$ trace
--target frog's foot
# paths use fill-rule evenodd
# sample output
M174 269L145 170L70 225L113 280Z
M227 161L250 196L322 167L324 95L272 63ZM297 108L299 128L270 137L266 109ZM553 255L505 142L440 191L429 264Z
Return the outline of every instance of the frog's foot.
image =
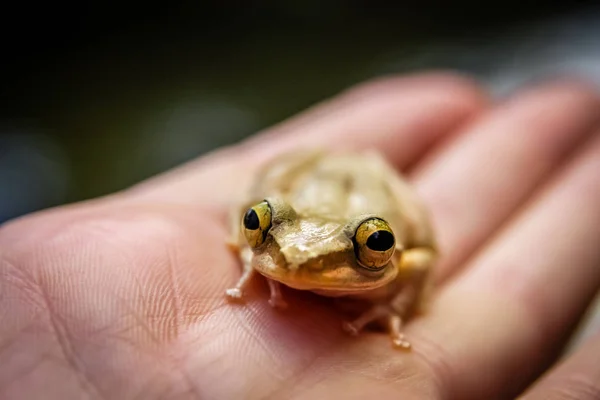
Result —
M270 291L270 296L269 303L273 308L284 309L288 306L286 301L285 301L281 292L280 283L271 279L267 279Z
M393 347L404 350L410 350L412 347L411 343L405 339L405 336L401 329L402 329L402 320L400 316L396 314L389 315L389 329Z
M232 288L230 288L226 290L226 295L229 300L233 300L238 301L242 299L243 298L243 294L241 289L236 287Z
M392 336L392 343L393 347L398 349L405 350L410 350L412 347L411 343L405 339L404 334L403 335L402 333L397 336Z

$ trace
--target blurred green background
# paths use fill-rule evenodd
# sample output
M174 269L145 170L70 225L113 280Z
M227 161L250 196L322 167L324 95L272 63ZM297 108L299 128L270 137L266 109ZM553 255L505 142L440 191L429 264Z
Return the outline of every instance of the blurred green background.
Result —
M444 3L424 0L417 2L391 2L387 1L173 2L159 6L91 1L75 5L55 3L36 5L10 2L4 6L2 30L2 105L0 112L0 221L53 205L89 198L118 190L216 148L229 144L281 120L353 84L377 75L446 67L471 74L501 94L529 80L562 71L600 79L600 15L592 2L547 1L543 4L525 1Z

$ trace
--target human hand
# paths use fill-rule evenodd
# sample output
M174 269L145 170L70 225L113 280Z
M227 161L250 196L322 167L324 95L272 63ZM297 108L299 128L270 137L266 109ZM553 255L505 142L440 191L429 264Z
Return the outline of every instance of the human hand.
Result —
M188 399L297 399L356 398L475 399L514 398L551 364L600 286L600 171L599 98L582 84L558 82L527 90L495 105L473 84L461 78L432 74L379 80L361 86L241 144L214 153L188 165L108 197L40 212L9 223L0 230L0 399ZM393 350L386 334L366 332L351 338L341 330L342 317L326 299L307 293L285 291L288 309L280 312L268 306L268 290L263 279L256 279L246 293L246 305L229 304L223 292L240 277L240 263L226 248L228 208L242 193L258 163L280 152L304 145L323 145L338 148L379 147L391 162L406 173L430 208L443 255L435 275L440 284L429 313L408 323L405 333L413 345L412 353ZM598 377L600 353L598 342L530 392L531 399L547 399L554 388L576 390L586 382L568 376Z

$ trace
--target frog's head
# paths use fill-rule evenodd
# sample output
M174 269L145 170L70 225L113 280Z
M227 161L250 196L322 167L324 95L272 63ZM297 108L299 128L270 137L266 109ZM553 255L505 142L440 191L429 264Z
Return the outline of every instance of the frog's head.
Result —
M332 220L324 216L298 215L292 207L280 199L269 198L248 209L243 218L242 229L254 254L251 265L263 275L293 288L323 292L331 295L352 293L380 287L390 282L396 278L398 271L391 259L398 259L401 250L389 225L384 219L373 215L363 215L354 217L347 221Z

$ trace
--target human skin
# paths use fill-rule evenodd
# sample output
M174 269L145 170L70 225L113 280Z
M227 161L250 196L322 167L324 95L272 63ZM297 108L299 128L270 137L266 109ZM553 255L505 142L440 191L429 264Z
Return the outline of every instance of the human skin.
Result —
M600 286L600 98L586 83L569 80L549 82L526 88L501 101L492 101L482 89L467 79L442 72L380 79L360 85L238 145L217 151L187 165L110 196L39 212L5 224L0 232L0 399L327 399L339 396L348 399L482 399L513 398L528 389L526 399L599 398L600 342L592 341L565 364L548 371ZM280 152L305 144L350 149L376 147L406 174L431 211L442 254L435 276L438 283L429 312L407 324L405 333L413 345L411 353L392 349L387 335L371 331L352 338L341 330L343 316L329 301L314 294L285 290L288 309L282 312L269 307L267 284L256 278L247 291L245 305L228 303L223 293L241 274L239 262L226 246L228 207L242 195L259 163ZM544 379L531 385L545 371Z

